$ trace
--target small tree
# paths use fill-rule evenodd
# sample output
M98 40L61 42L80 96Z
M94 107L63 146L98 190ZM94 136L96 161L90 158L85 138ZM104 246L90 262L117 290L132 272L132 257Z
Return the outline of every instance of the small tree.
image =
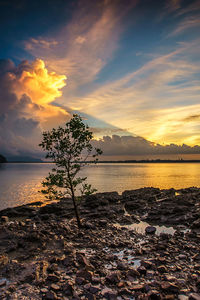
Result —
M65 128L60 127L43 133L43 141L38 145L48 152L47 153L46 158L50 159L55 163L56 167L52 169L52 171L42 184L46 189L40 191L45 194L47 198L51 199L55 198L57 199L65 197L67 195L71 196L77 221L78 227L81 227L81 223L78 210L76 194L78 187L82 197L84 195L89 195L96 191L91 186L85 182L88 177L77 177L77 175L81 169L89 163L88 160L95 163L98 161L97 156L103 153L101 150L92 146L91 143L93 136L91 131L89 131L89 127L83 123L82 118L78 115L73 115L73 117L70 121L66 123Z

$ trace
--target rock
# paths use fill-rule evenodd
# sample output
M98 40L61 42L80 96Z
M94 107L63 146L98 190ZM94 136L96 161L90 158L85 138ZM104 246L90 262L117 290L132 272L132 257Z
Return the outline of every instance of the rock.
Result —
M124 263L120 261L117 263L117 269L120 270L126 270L127 269L127 265Z
M178 299L181 300L188 300L190 298L188 296L184 295L180 295L182 294L178 295Z
M1 216L0 221L0 223L5 223L9 222L9 220L8 216Z
M157 269L159 273L167 273L168 270L167 270L166 266L162 265L160 267L159 265Z
M52 288L55 292L56 291L60 290L60 286L56 284L52 283L54 284L51 284L51 290Z
M142 275L146 275L147 271L145 267L143 266L141 266L137 268L137 271Z
M93 224L89 222L86 222L84 226L86 229L90 229L95 230L96 228L97 227Z
M127 275L128 276L135 277L139 277L140 275L140 274L136 269L132 268L128 270Z
M48 289L46 288L42 288L39 290L43 293L47 293L48 291Z
M8 256L4 255L0 255L0 267L2 266L6 266L4 265L8 264L9 260Z
M195 229L199 229L200 227L200 218L196 220L195 220L191 226L191 228Z
M110 273L110 274L106 276L106 280L111 283L114 284L118 283L120 280L120 273L117 271L113 272Z
M64 292L65 295L68 296L72 296L74 293L74 288L72 283L71 282L67 282L64 286L63 288Z
M94 269L93 267L85 256L84 254L78 253L76 255L76 260L79 264L79 265L83 267L91 270Z
M6 285L7 284L7 280L5 278L1 278L3 279L0 279L0 288Z
M46 298L44 299L49 300L54 300L58 299L58 298L55 292L51 291L48 291L45 296Z
M76 278L79 277L77 278L82 278L91 282L92 280L92 272L86 270L82 270L76 273Z
M161 285L161 289L166 292L177 293L178 293L179 289L178 286L172 283L168 282L162 282Z
M106 226L108 223L108 221L104 219L100 219L102 220L99 220L99 225L102 226Z
M136 284L132 286L131 285L131 290L137 291L141 291L144 290L144 285L140 284Z
M49 274L47 278L47 280L54 282L58 282L59 281L59 277L57 275L53 274Z
M156 231L156 227L152 226L147 226L145 229L146 234L154 234Z
M99 292L100 290L101 289L95 286L90 286L89 291L91 292L89 293L95 294Z
M117 292L114 290L110 289L106 287L101 291L102 296L109 300L117 300Z
M160 295L159 291L155 290L151 290L147 293L148 299L155 300L160 300L161 299L161 295Z
M200 294L195 293L191 293L190 295L189 293L189 300L200 300Z

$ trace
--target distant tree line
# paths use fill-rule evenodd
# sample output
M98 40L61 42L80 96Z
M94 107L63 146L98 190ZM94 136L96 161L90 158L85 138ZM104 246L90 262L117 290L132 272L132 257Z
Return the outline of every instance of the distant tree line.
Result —
M4 156L0 154L0 163L6 163L7 161L7 160Z

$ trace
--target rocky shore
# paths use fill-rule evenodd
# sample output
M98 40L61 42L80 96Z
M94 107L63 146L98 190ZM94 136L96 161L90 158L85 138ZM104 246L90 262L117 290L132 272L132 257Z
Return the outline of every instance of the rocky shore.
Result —
M44 205L40 202L33 203L0 211L0 299L50 299L78 299L115 299L119 300L128 299L161 299L200 300L200 189L196 188L162 190L155 188L143 188L138 190L126 191L120 195L116 192L100 193L86 197L80 204L80 211L83 227L78 230L75 219L71 199L64 199L58 202Z

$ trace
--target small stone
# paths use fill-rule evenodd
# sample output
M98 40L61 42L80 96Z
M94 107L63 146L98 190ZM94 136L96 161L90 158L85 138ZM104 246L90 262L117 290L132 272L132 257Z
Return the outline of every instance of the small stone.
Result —
M54 284L51 284L51 289L55 290L56 291L60 290L60 286L56 284L52 283Z
M0 287L2 287L6 285L7 284L7 280L4 278L2 279L0 279Z
M156 231L156 227L152 226L147 226L145 229L146 234L154 234Z
M43 293L47 293L48 291L48 289L46 288L42 288L39 290Z
M188 296L184 295L178 295L178 299L181 300L188 300L189 299Z
M56 294L52 291L48 291L45 296L46 298L44 299L49 300L54 300L58 299Z
M47 278L47 280L54 282L58 282L59 281L59 277L54 274L49 274Z
M107 299L112 300L117 300L117 292L113 290L106 287L101 291L101 293L103 296L104 297Z
M111 283L118 283L120 280L119 272L114 272L110 273L110 274L106 276L106 280L110 282Z
M0 221L1 223L5 223L9 222L9 218L6 216L1 216Z
M130 288L135 291L140 291L144 289L144 285L140 284L135 284L137 285L134 285Z
M175 284L168 282L162 282L161 285L162 290L163 290L167 292L177 293L179 290L178 286L175 285Z
M91 272L86 270L81 270L83 271L80 271L76 273L76 277L79 277L89 281L93 280L92 279L92 273Z
M167 272L167 268L163 265L162 265L157 268L157 269L159 273L166 273Z
M155 300L160 300L161 298L160 293L156 290L150 290L147 295L148 295L148 299Z
M141 266L137 268L137 271L142 275L146 275L147 271L145 267L143 266Z
M91 292L89 293L95 294L99 292L101 290L99 288L94 286L90 286L89 291Z
M140 274L136 269L132 268L128 270L127 275L133 277L139 277L140 275Z
M195 293L191 293L189 296L189 300L200 300L200 294Z

